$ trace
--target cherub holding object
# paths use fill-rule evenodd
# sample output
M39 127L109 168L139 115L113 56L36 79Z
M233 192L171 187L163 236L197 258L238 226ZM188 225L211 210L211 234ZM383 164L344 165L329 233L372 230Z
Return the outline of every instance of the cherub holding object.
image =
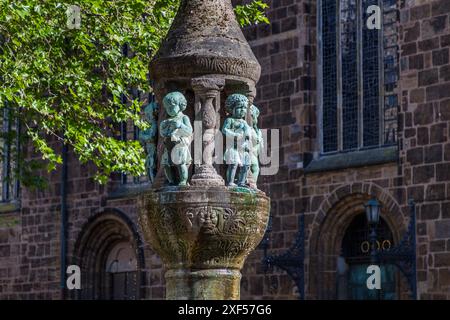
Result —
M225 120L222 130L227 142L224 157L225 162L228 166L226 176L227 186L236 186L235 179L239 167L239 171L237 181L237 185L243 187L247 186L247 176L251 163L250 146L251 142L250 141L251 129L245 119L247 114L249 101L246 96L239 94L233 94L227 98L225 104L227 111L232 116Z
M165 173L170 185L186 186L188 183L189 167L192 161L190 147L192 142L193 132L189 117L183 114L187 106L187 101L183 94L179 92L171 92L164 97L163 102L163 106L169 118L161 122L160 127L160 134L164 139L165 150L162 159L162 163ZM177 171L173 170L177 167ZM178 173L178 179L176 177Z
M141 131L139 135L139 139L145 149L147 154L145 166L149 180L153 185L156 175L156 164L157 146L156 148L157 140L157 128L158 130L157 116L159 108L156 102L152 102L144 109L146 120L149 122L150 126L148 129Z
M258 108L253 104L250 109L250 112L252 116L251 139L252 137L251 156L251 165L250 170L253 177L255 184L259 176L260 171L259 160L259 156L262 151L264 147L264 143L262 131L258 127L258 119L260 112Z

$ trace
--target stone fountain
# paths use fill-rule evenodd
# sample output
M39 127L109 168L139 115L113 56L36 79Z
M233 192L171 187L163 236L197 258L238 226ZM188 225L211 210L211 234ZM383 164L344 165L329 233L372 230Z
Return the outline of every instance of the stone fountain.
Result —
M270 199L256 187L257 174L253 168L257 166L254 143L245 148L247 142L255 140L252 128L256 128L253 102L261 69L236 20L230 0L182 0L178 13L168 34L150 65L150 71L158 106L149 106L148 116L151 122L158 124L158 130L151 130L143 139L147 142L149 172L154 171L151 177L153 188L139 197L139 220L145 237L155 252L162 258L166 271L166 299L240 299L241 270L247 256L261 241L268 223ZM228 156L227 164L217 164L217 152L222 150L225 144ZM221 132L237 139L229 147L220 136ZM200 157L194 150L201 150Z

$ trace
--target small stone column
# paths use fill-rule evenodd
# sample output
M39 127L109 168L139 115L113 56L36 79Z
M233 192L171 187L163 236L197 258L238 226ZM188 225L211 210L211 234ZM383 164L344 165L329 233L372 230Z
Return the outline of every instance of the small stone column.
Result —
M195 163L195 172L191 180L192 186L224 185L224 181L222 177L218 175L213 165L213 159L215 148L215 138L220 126L220 93L225 85L225 80L220 78L210 78L203 77L192 79L191 85L195 93L195 121L202 124L202 154L195 154L196 158L200 157L200 159L194 159L194 161L200 160L200 163ZM199 151L196 145L196 153Z

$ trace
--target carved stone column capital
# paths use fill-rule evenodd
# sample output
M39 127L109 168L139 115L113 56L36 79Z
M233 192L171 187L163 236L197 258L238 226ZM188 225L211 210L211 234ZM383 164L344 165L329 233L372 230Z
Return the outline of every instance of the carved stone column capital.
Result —
M225 80L224 78L212 77L198 77L200 78L195 78L191 80L191 85L193 89L197 94L197 91L200 95L202 93L206 95L210 95L214 93L217 93L217 91L222 91L225 85Z

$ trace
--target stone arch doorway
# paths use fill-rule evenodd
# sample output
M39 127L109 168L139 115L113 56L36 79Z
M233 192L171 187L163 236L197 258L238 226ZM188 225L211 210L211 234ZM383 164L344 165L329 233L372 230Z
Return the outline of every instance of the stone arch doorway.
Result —
M75 298L81 299L118 300L129 300L140 299L143 295L144 278L143 271L145 266L141 239L132 221L122 212L116 209L105 209L90 219L85 225L79 235L74 252L74 264L81 267L81 288Z
M406 229L407 224L405 219L406 215L392 198L380 188L371 184L359 184L357 185L347 185L340 188L331 194L329 198L325 200L319 210L311 227L311 234L309 242L309 262L308 275L309 297L312 299L338 299L337 285L338 279L337 274L339 257L341 256L343 240L348 229L355 217L364 213L364 204L374 196L382 203L381 217L391 231L394 244L398 243L402 234Z
M133 245L128 242L124 241L116 244L110 251L106 259L105 270L106 273L104 287L105 285L105 293L110 300L133 300L137 299L138 283L138 272L136 254L133 249Z
M341 251L337 261L336 290L337 299L342 300L393 300L398 298L399 285L398 280L398 271L394 265L384 264L380 265L381 271L381 291L372 290L368 290L366 283L368 276L366 270L371 263L370 259L371 247L369 240L369 229L367 225L366 217L363 213L356 216L352 221L346 231L342 242ZM385 220L381 218L377 230L377 234L378 238L376 248L379 251L386 251L393 247L394 241L392 232Z

